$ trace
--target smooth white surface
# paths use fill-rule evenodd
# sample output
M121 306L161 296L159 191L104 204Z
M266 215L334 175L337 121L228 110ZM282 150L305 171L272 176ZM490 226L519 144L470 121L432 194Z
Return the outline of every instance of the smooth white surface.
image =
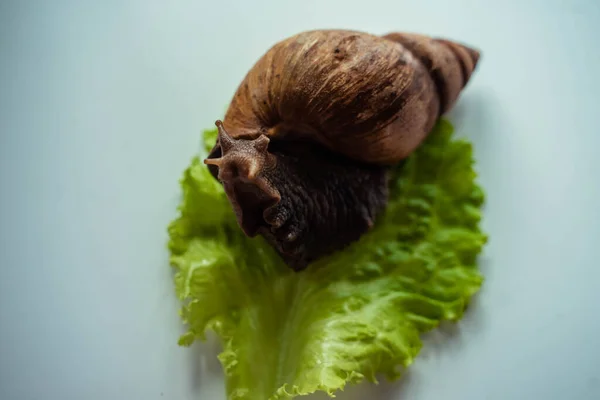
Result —
M431 339L405 379L398 384L353 388L338 399L485 400L590 400L600 398L600 312L598 246L600 242L600 167L593 157L600 146L600 27L600 4L596 1L458 1L296 1L53 1L4 1L0 5L0 194L0 400L224 399L219 367L211 350L181 349L175 344L181 329L165 248L167 223L176 215L180 174L198 148L199 132L221 116L237 84L256 59L277 40L305 29L341 27L383 33L394 30L418 31L464 41L482 49L484 58L451 118L460 134L473 139L481 179L488 196L484 226L492 237L481 262L487 281L469 314L451 334Z

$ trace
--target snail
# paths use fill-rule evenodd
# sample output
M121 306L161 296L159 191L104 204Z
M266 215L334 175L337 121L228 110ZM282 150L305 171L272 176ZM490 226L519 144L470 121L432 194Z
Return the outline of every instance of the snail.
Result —
M320 258L343 249L369 231L385 209L388 199L388 177L390 168L402 162L421 144L441 116L453 107L476 67L480 55L479 51L453 41L412 33L392 33L382 36L356 31L331 29L302 32L276 43L253 66L239 85L222 120L217 120L218 135L216 143L204 161L213 177L221 183L234 212L239 226L248 237L262 235L291 269L301 271Z

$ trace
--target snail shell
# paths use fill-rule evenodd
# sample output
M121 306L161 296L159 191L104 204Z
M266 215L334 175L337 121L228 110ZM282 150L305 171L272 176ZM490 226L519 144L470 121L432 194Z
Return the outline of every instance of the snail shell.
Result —
M452 108L472 75L479 59L479 52L469 47L447 40L409 33L393 33L383 36L348 30L317 30L299 33L274 45L259 59L240 84L219 127L219 139L206 161L214 176L222 182L242 229L249 236L263 234L293 269L302 269L319 257L344 247L368 230L387 202L387 167L398 163L409 155L421 144L440 116ZM319 244L310 242L317 236Z
M444 40L438 40L415 34L392 33L383 37L352 31L320 30L301 33L276 44L250 70L236 92L223 121L233 137L257 138L261 133L273 138L292 133L319 143L334 151L365 162L392 164L404 158L414 150L433 127L438 117L452 107L471 75L479 58L478 51Z

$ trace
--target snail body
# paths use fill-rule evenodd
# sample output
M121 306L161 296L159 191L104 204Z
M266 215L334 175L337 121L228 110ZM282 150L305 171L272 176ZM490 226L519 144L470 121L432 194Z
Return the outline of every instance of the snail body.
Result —
M242 230L249 236L262 235L271 243L289 266L296 270L303 269L314 260L344 247L368 231L387 203L387 170L408 156L422 143L440 116L452 108L476 67L479 57L478 51L454 42L410 33L393 33L383 36L344 30L317 30L299 33L274 45L260 58L243 79L232 99L223 121L218 121L218 141L205 161L214 177L222 183Z

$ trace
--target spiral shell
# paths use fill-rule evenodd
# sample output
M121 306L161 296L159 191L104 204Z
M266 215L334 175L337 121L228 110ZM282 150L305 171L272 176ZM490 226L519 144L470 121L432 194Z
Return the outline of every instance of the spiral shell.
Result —
M304 140L314 142L357 161L385 165L395 164L409 155L425 138L441 115L452 108L471 76L479 59L479 51L452 41L407 33L392 33L382 36L348 30L317 30L299 33L274 45L256 63L247 74L234 95L224 119L224 125L234 138L254 139L263 134L274 140Z

